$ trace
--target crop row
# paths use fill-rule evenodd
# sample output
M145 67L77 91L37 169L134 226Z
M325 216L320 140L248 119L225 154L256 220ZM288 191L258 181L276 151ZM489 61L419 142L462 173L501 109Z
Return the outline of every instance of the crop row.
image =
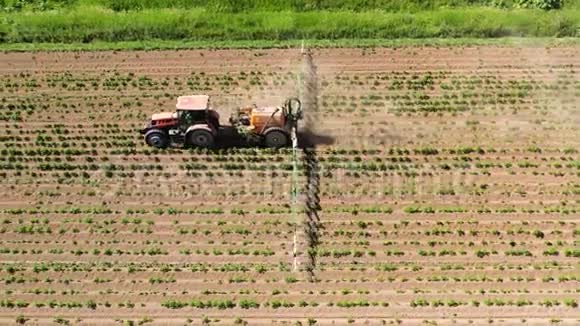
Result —
M227 210L222 207L192 208L186 209L175 207L163 208L159 207L150 209L144 208L127 208L123 211L100 206L89 207L65 206L51 209L43 208L11 208L3 209L0 213L10 215L36 215L57 214L78 215L83 214L98 215L124 214L129 216L138 215L180 215L184 214L191 215L226 215L241 216L251 214L287 215L293 212L290 208L280 207L259 207L252 210L243 208L231 208ZM517 205L492 205L497 208L482 206L447 206L413 205L403 206L396 210L397 214L401 212L408 214L461 214L465 213L488 214L575 214L578 210L577 206L564 205L549 205L543 206L531 205L518 207ZM349 213L355 216L359 214L391 214L396 211L391 206L339 206L323 208L323 212L332 213ZM464 223L475 224L479 223L475 218L465 221L443 221L438 223ZM131 223L138 224L129 220L125 222L121 218L118 222L125 224ZM351 222L364 229L363 222ZM401 221L402 226L409 225L410 221ZM219 221L207 220L207 223L218 223ZM2 223L11 224L11 220L6 220ZM557 223L567 223L562 221Z
M322 304L317 302L308 302L304 300L297 302L292 302L280 300L273 300L260 303L253 299L242 299L238 301L225 299L215 300L196 300L184 301L171 300L162 302L161 306L171 309L181 309L187 307L202 309L215 308L219 310L239 308L246 309L270 308L275 309L279 308L302 307L316 307ZM457 307L467 305L478 307L482 304L486 306L511 306L522 307L535 305L549 307L563 305L572 308L578 308L577 300L572 298L560 300L554 299L548 299L534 302L526 299L511 300L501 299L486 299L482 301L476 300L469 302L451 299L446 301L440 300L428 300L420 298L412 301L408 304L412 307L423 307L427 306L436 307L442 306L453 307ZM0 308L25 308L31 306L38 308L87 308L91 309L104 308L111 308L112 304L108 302L98 303L93 301L81 302L77 302L71 301L67 302L54 300L45 302L28 302L21 300L14 301L10 300L0 300ZM362 300L356 300L352 301L348 301L326 302L324 305L328 307L349 308L356 307L388 307L390 303ZM135 303L126 302L116 304L117 307L130 309L135 307Z

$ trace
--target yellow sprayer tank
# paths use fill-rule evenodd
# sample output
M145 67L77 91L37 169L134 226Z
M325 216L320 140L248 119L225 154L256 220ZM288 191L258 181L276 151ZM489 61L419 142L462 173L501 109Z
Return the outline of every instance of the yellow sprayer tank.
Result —
M250 123L254 128L254 132L258 133L268 128L273 127L278 127L283 128L286 122L284 116L282 107L264 107L262 108L254 108L251 115L250 119ZM267 124L266 128L263 127Z

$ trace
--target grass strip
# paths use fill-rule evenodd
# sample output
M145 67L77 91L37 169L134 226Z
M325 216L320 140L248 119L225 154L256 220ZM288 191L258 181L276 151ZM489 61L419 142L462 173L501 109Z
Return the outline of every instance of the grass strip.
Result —
M78 7L71 10L60 10L41 12L20 12L0 14L0 18L5 24L0 25L0 42L4 48L11 43L83 43L149 41L160 44L160 40L185 42L191 44L217 44L221 42L237 44L282 44L293 40L312 39L324 44L324 40L355 39L395 39L463 38L538 37L577 37L580 32L580 10L563 10L547 11L526 9L508 10L476 8L444 9L411 13L392 13L380 11L354 12L349 11L269 12L222 13L198 9L187 10L179 9L156 9L137 11L117 12L99 7Z

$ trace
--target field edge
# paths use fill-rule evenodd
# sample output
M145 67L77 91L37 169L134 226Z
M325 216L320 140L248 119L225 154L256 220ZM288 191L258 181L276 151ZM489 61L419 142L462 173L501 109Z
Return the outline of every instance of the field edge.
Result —
M580 45L580 38L568 37L564 38L548 37L506 37L489 39L473 38L450 38L446 39L436 38L412 39L349 39L327 40L318 39L314 40L286 40L282 41L262 40L222 41L185 41L163 40L112 42L70 43L0 43L0 50L6 53L13 52L62 52L85 51L122 51L183 50L206 49L210 50L227 49L283 49L300 47L304 45L310 48L371 48L376 47L387 48L410 47L439 47L443 46L452 47L474 46L527 47L557 47L576 46Z

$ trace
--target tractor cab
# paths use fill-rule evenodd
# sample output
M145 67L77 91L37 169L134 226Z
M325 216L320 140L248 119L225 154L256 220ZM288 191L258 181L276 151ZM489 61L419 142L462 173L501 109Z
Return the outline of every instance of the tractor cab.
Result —
M186 129L193 125L200 124L208 124L217 131L219 128L219 114L215 111L210 109L209 105L210 101L209 96L205 95L197 95L195 96L184 96L178 97L175 114L179 124L182 129Z

